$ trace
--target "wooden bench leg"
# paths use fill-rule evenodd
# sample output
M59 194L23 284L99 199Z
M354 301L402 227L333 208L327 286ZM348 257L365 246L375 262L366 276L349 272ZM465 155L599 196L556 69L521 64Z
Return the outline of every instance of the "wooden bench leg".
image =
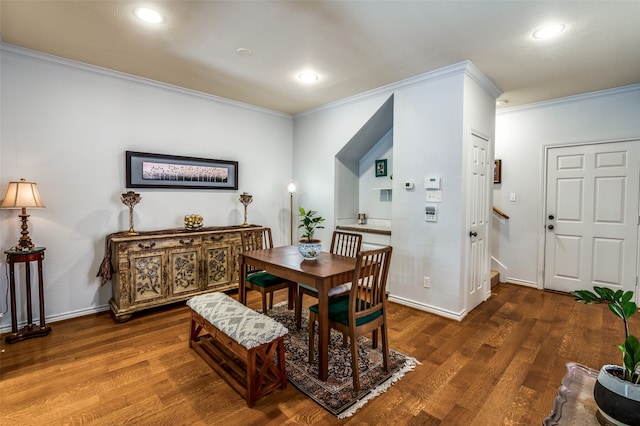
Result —
M251 350L249 353L247 364L247 404L249 408L253 407L257 398L258 384L255 377L256 363L256 351Z
M190 332L189 347L193 349L193 341L196 341L202 329L202 325L197 325L197 321L196 317L192 315L190 326Z
M278 342L278 357L277 355L278 362L278 366L280 373L280 389L285 389L287 385L287 381L285 361L285 357L284 338L280 338Z
M250 351L247 369L248 395L248 401L249 407L253 406L256 400L277 387L284 390L286 387L286 371L284 353L284 338L278 338L267 344ZM275 357L277 360L277 364L272 363Z

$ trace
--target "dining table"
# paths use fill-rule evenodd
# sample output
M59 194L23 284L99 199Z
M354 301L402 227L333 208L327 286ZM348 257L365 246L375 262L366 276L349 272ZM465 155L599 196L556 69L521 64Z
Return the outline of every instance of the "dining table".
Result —
M239 296L241 303L246 304L245 281L246 277L246 264L274 275L295 282L314 287L318 290L318 321L319 325L318 346L318 376L320 380L326 381L328 377L328 351L330 331L328 312L329 297L328 292L330 288L352 281L356 262L355 258L330 253L322 251L315 260L307 260L302 257L296 246L281 246L273 248L247 251L238 254L240 276L239 283Z

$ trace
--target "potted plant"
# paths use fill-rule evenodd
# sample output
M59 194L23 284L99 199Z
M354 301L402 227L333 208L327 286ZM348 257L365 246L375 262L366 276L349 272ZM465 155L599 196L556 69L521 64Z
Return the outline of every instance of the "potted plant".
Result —
M318 212L311 210L306 210L300 206L299 210L300 218L300 222L298 229L303 228L304 231L298 245L299 251L305 260L315 260L321 250L321 241L317 239L314 239L316 229L325 228L320 224L325 221L325 217L317 216Z
M593 288L595 293L588 290L580 290L572 292L577 301L589 304L600 303L607 303L610 310L617 316L623 320L625 333L625 342L617 347L622 351L622 366L612 365L604 365L600 371L594 389L594 398L601 413L606 418L616 424L629 425L640 425L640 343L637 337L631 334L629 330L629 318L637 312L637 307L633 300L633 291L614 290L597 286Z

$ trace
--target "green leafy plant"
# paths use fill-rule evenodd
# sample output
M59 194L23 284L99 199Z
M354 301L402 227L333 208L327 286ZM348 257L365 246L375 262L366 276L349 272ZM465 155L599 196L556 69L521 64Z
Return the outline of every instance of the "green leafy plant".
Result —
M640 343L637 337L629 333L629 318L638 311L636 304L632 301L634 292L630 291L624 292L621 290L614 291L608 288L594 286L595 293L588 290L578 290L570 293L576 297L576 301L582 302L588 304L607 303L610 310L617 316L623 320L625 332L625 343L617 346L623 353L623 375L622 379L636 384L640 384L640 372L636 373L636 371L640 366Z
M319 216L315 216L319 213L317 211L309 210L305 211L305 209L300 206L299 213L301 218L298 228L303 228L304 230L302 237L306 239L308 243L313 240L316 229L325 228L320 224L325 221L325 218Z

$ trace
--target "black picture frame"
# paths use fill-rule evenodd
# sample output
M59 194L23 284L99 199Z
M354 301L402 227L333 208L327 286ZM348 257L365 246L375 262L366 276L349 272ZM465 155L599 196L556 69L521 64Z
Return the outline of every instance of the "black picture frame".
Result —
M375 175L376 177L380 177L387 176L387 159L383 159L379 160L375 160Z
M501 177L501 161L502 160L498 159L494 161L494 178L493 180L494 184L500 184L502 180Z
M222 160L193 157L126 151L126 188L166 188L189 189L207 189L238 190L238 162Z

